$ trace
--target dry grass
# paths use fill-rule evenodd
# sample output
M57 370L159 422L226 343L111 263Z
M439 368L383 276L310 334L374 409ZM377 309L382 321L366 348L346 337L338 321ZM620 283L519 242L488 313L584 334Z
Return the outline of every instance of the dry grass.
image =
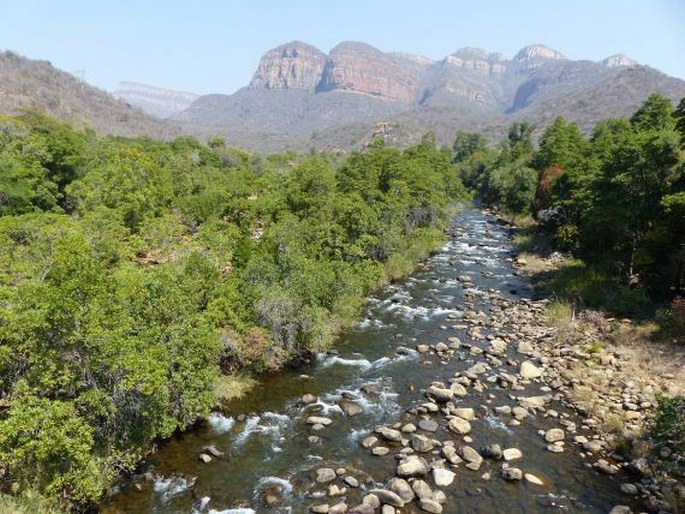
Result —
M656 381L658 388L661 392L670 396L680 396L685 395L685 353L682 346L673 343L673 341L655 339L659 333L659 327L653 323L647 323L642 325L632 326L621 325L610 334L611 350L620 355L624 363L624 372L635 380L642 382Z
M526 274L531 275L537 275L537 274L551 271L557 268L560 262L556 261L551 261L551 260L532 253L524 252L520 252L517 260L519 269Z
M53 501L49 500L34 490L29 489L16 496L12 496L4 494L0 494L0 514L66 514L66 510L62 508Z
M573 307L569 302L558 300L549 303L546 310L545 319L548 326L553 328L562 329L568 329L574 320L574 311Z
M250 376L243 374L233 374L229 375L225 375L220 378L215 388L215 395L218 402L224 404L243 397L257 384L257 380Z

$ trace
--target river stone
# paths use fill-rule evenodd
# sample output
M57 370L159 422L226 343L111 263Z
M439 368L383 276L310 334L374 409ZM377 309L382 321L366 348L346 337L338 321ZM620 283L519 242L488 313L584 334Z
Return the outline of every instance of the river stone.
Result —
M434 514L441 514L443 510L442 505L435 500L426 498L419 501L419 506L423 511L428 512Z
M592 453L596 453L602 450L604 446L603 442L599 440L590 440L590 441L583 443L582 446L585 451Z
M433 493L428 483L423 480L415 480L412 484L412 488L418 499L432 498Z
M451 431L457 434L463 435L469 433L471 430L471 426L469 422L459 417L454 417L449 420L448 427Z
M448 446L443 446L442 451L443 456L452 464L456 465L461 463L464 461L457 454L456 449L452 445Z
M316 402L317 401L317 397L315 395L311 394L307 394L303 395L301 400L304 405L308 405Z
M620 489L623 493L631 495L637 495L638 491L637 487L633 484L629 483L622 483L620 487Z
M439 487L448 486L455 480L456 474L448 469L440 468L434 468L432 471L434 483Z
M524 408L520 406L515 406L511 411L513 415L517 420L521 420L524 419L529 416L529 415L528 411Z
M462 397L467 395L468 393L464 386L456 382L451 384L450 389L455 396L460 396Z
M503 452L501 446L498 444L491 444L481 449L483 450L481 452L485 458L488 458L498 460L503 458Z
M412 455L408 457L403 461L400 462L397 467L396 474L400 477L404 478L422 476L426 475L429 471L429 464L421 457Z
M521 365L519 373L525 379L529 379L538 378L542 376L542 371L531 362L529 361L524 361Z
M327 504L323 504L319 505L311 506L310 511L314 513L324 514L329 512L330 506Z
M503 449L502 455L505 461L509 461L519 459L523 457L522 453L519 449L515 448L508 448L504 450Z
M199 456L199 458L204 464L208 464L209 463L212 461L212 457L210 455L203 453L202 452Z
M333 421L329 418L316 416L311 416L306 419L306 423L310 425L321 425L326 426L330 425Z
M367 494L362 498L362 503L371 507L375 509L377 509L381 507L381 505L380 501L377 496L376 496L372 494Z
M404 433L412 433L416 432L417 428L416 427L413 423L408 423L403 426L402 425L401 431Z
M438 342L435 346L435 350L438 352L445 352L449 350L449 348L446 344L442 342Z
M436 386L430 386L426 392L427 396L439 402L446 402L452 400L454 393L451 389L444 388L440 388Z
M396 494L401 498L404 503L410 503L414 498L414 493L411 487L407 481L401 478L394 477L387 483L386 488Z
M400 442L402 439L402 433L398 430L392 429L388 427L383 426L376 429L376 432L382 436L386 440L394 442Z
M520 341L517 347L517 352L521 354L528 355L530 355L534 353L534 351L533 347L531 343L526 341Z
M501 354L503 354L506 350L507 346L506 342L501 339L497 338L490 342L490 349L492 353Z
M466 370L466 374L469 375L479 375L488 372L488 368L484 363L480 363L480 362L475 364Z
M423 419L418 421L418 428L425 431L430 432L434 432L437 430L439 426L437 422L431 419Z
M532 484L541 486L544 485L543 481L535 475L531 473L526 473L525 472L524 477L526 481Z
M376 456L383 456L387 455L390 451L390 449L386 447L382 446L377 446L372 449L372 454Z
M328 490L328 496L330 497L334 497L343 495L347 493L347 488L341 488L336 484L330 484Z
M622 505L617 505L612 508L609 512L609 514L632 514L633 511L632 511L630 507Z
M344 481L348 486L355 488L359 487L359 482L355 477L348 475L349 476L345 476Z
M434 448L434 444L432 440L422 435L412 435L410 442L412 448L416 451L422 453L429 452Z
M475 412L473 408L455 408L452 413L459 417L466 420L471 420L475 419Z
M348 511L348 507L346 503L342 502L339 503L332 506L331 506L328 512L330 514L344 514Z
M375 495L379 500L383 504L390 505L394 507L403 507L405 503L399 495L392 491L385 489L371 489L368 493Z
M416 348L417 352L421 353L425 353L429 352L430 348L430 346L426 344L420 344L416 346Z
M396 514L396 512L395 508L390 505L386 505L388 504L384 505L383 505L381 510L381 514Z
M375 509L369 505L361 504L351 508L348 512L350 514L373 514L375 513Z
M224 455L224 452L219 451L214 445L203 446L202 451L212 456L213 457L220 457Z
M523 472L520 468L506 467L501 469L501 475L505 480L510 481L515 481L523 479Z
M374 445L378 443L378 438L374 436L369 436L362 440L361 445L365 448L370 448L374 446Z
M554 428L547 431L544 436L546 441L550 443L555 443L553 442L561 441L565 439L565 434L564 430L558 428Z
M355 416L363 413L364 411L363 407L357 403L350 400L345 399L341 399L338 404L343 411L347 416Z
M483 460L482 456L473 448L469 446L461 446L457 452L460 457L468 463L466 467L475 471L479 468Z
M529 397L525 397L519 398L519 404L524 408L538 409L542 409L546 403L548 399L544 396L533 396Z
M333 469L324 467L325 468L320 468L316 470L316 483L326 483L334 480L337 476Z

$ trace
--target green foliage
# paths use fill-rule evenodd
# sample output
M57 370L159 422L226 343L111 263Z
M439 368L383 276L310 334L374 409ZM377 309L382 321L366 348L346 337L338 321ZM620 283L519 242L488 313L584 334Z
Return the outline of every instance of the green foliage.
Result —
M652 430L652 434L656 440L667 444L675 451L681 454L685 451L685 397L679 396L671 397L664 395L657 396L657 410L653 421Z
M588 266L571 265L562 270L551 286L556 292L596 307L603 305L622 315L634 315L644 312L649 299L666 299L685 288L685 155L683 151L685 119L685 98L674 111L668 98L653 93L629 120L606 120L596 126L589 140L585 139L576 125L558 117L542 134L537 152L532 147L532 128L525 123L515 123L498 149L484 150L475 136L459 133L454 145L461 179L483 203L513 215L531 212L543 233L560 248L587 262Z
M153 441L188 427L231 393L230 382L221 373L273 371L296 356L330 348L340 330L355 321L369 291L386 280L403 276L440 243L451 203L466 194L448 150L437 147L431 134L404 152L378 145L340 160L322 154L258 156L211 138L208 147L187 136L167 143L146 139L98 138L32 113L23 117L0 119L0 395L10 407L0 411L0 490L32 490L83 508L96 501L116 472L134 467Z

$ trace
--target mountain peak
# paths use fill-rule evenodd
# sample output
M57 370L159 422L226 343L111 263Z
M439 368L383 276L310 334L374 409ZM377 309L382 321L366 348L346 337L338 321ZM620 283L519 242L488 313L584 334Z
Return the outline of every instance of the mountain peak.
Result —
M269 50L263 55L249 85L250 89L300 89L314 91L321 78L326 61L326 54L315 47L300 41L292 41Z
M623 54L615 54L600 61L600 65L601 64L608 67L620 67L624 66L631 67L640 64L636 61Z
M513 60L516 62L528 62L543 59L566 59L566 57L561 53L542 44L532 44L534 45L529 45L520 50L515 56Z

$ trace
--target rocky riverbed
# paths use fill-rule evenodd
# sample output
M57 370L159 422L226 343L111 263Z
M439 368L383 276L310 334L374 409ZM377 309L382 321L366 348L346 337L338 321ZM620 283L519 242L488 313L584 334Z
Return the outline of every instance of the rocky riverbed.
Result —
M404 283L391 285L370 301L366 319L340 344L339 351L320 356L308 366L265 378L251 396L236 404L232 413L215 413L202 428L169 441L147 464L147 469L102 507L104 512L173 512L220 513L279 512L359 513L460 512L673 512L667 499L682 493L679 484L660 481L646 458L626 459L615 450L618 440L606 420L638 433L653 408L658 382L650 390L624 374L621 356L592 346L602 329L590 323L562 335L545 323L547 299L534 299L529 283L517 270L507 228L493 218L472 210L459 214L445 246Z

